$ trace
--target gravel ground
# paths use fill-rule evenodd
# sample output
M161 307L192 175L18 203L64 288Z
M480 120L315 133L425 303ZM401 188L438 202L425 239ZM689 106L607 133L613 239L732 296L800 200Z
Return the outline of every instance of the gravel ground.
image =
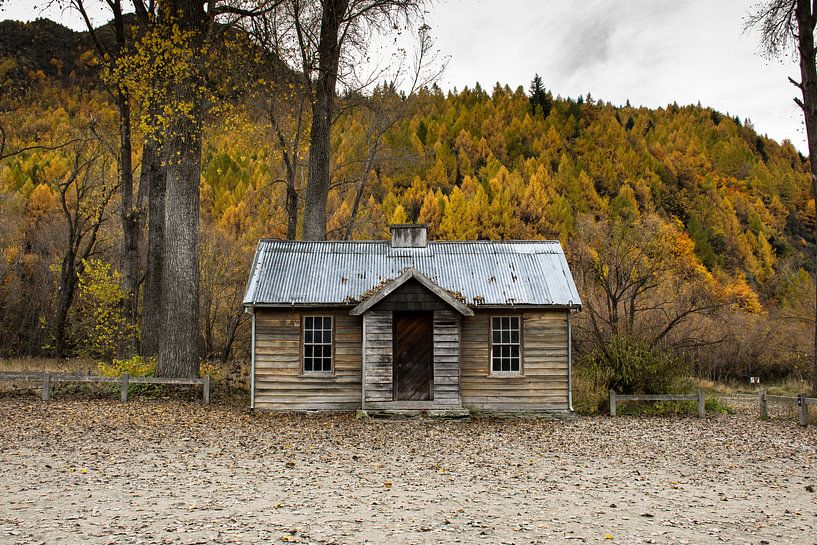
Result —
M750 413L706 418L580 418L570 421L473 419L468 421L411 420L395 421L355 420L353 416L252 414L237 407L140 399L122 405L110 400L52 401L47 404L15 396L0 399L0 543L369 543L373 544L444 543L526 544L531 543L817 543L817 428L800 429L793 418L760 422Z

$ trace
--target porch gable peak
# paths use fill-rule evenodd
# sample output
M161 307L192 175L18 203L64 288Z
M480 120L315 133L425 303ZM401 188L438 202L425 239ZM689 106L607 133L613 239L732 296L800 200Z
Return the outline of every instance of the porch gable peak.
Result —
M474 312L467 306L461 302L450 293L435 283L428 277L420 272L415 267L409 267L397 278L387 283L351 310L350 315L356 316L361 315L378 303L385 299L401 286L410 280L414 279L430 291L445 303L464 316L473 316Z

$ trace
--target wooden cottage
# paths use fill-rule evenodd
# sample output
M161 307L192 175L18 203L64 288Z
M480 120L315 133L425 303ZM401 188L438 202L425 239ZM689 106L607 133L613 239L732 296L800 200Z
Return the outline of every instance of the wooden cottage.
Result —
M390 241L297 241L261 240L257 249L244 301L247 312L252 313L251 407L266 410L410 410L571 411L571 313L582 305L559 241L507 241L427 242L424 225L392 225Z

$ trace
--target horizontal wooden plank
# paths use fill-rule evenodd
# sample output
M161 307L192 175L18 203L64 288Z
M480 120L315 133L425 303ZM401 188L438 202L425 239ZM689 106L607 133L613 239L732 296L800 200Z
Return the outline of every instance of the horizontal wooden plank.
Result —
M502 390L484 390L474 391L463 388L460 393L463 400L471 400L483 398L504 399L510 400L521 399L527 399L533 401L550 398L562 399L567 397L567 392L566 388L560 390L538 391Z
M490 398L480 398L462 399L462 405L467 408L476 408L498 410L516 411L533 410L564 410L568 409L567 397L560 399L545 399L525 401L521 400L517 401L506 401L502 399Z
M255 398L255 409L266 409L301 410L305 411L316 410L354 410L360 407L360 400L344 399L323 399L319 401L315 400L306 400L302 398Z
M568 409L568 398L560 398L529 400L520 399L516 400L509 400L489 398L484 398L462 399L462 406L470 408L479 408L514 411L515 410L559 409Z
M616 400L619 401L695 401L698 399L697 394L683 395L654 395L648 394L622 395L616 394Z
M360 384L359 378L355 377L343 377L329 376L325 378L318 378L299 376L256 375L256 389L273 389L277 388L282 389L313 390L323 390L335 388L344 388L346 389L359 388Z

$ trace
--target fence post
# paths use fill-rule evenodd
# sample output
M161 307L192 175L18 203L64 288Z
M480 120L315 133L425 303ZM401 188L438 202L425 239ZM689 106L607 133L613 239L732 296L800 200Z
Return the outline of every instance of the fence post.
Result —
M697 391L698 411L698 417L703 418L705 417L705 399L704 392L701 388Z
M128 398L129 378L129 373L126 372L121 376L120 395L121 402L127 402Z
M203 396L202 400L204 405L209 405L210 395L210 375L205 375L203 379Z
M611 417L616 416L616 392L612 388L609 392L609 413Z
M50 397L50 383L51 375L49 371L43 374L43 379L41 397L42 401L49 401Z
M797 398L799 417L799 424L805 428L808 424L808 410L807 406L805 402L805 394L798 394Z
M760 420L768 420L768 413L767 402L765 396L766 394L764 390L759 393L759 400Z

